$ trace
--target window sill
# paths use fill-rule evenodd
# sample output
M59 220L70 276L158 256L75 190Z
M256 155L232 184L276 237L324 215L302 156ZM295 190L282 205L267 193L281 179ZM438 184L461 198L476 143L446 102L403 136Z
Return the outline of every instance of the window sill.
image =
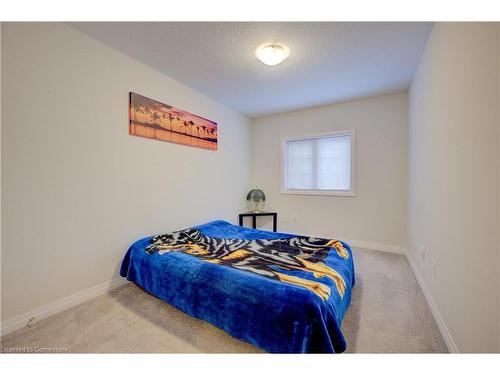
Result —
M332 196L351 197L355 197L355 191L353 190L346 191L342 190L304 190L286 189L282 189L281 192L282 195L301 195L324 196Z

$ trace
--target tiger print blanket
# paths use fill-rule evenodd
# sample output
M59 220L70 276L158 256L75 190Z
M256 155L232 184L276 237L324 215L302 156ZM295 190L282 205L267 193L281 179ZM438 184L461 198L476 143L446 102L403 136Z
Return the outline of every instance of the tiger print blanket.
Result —
M345 351L347 343L341 329L341 324L349 306L355 281L354 261L350 247L341 241L270 232L237 226L221 220L217 220L188 229L139 239L130 246L121 264L120 274L146 291L191 316L208 322L237 338L272 353L337 353Z
M323 282L288 274L282 271L302 271L312 274L316 279L328 278L333 281L339 295L343 298L346 288L346 282L338 272L324 262L331 250L335 251L338 256L344 259L349 259L349 254L340 241L333 239L326 239L300 236L276 239L260 239L256 240L217 238L204 235L199 229L191 228L185 230L154 236L150 245L145 248L146 253L162 255L172 252L181 252L198 257L205 261L215 264L231 267L282 281L286 283L306 288L322 299L327 300L331 294L331 288Z

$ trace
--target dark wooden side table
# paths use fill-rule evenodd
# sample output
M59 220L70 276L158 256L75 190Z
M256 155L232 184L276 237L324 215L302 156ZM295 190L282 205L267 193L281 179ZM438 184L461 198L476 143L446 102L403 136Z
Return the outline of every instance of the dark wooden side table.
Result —
M273 232L277 232L277 212L247 212L245 213L239 214L239 225L243 227L243 221L244 217L252 217L252 223L253 229L256 229L256 222L257 216L272 216L273 218Z

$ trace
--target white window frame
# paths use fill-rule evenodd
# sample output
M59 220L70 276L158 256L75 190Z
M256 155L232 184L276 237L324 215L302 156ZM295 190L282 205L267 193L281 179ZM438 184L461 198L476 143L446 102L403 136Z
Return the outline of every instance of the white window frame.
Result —
M333 132L316 134L311 134L300 136L281 138L281 194L290 195L309 195L332 196L355 197L355 178L356 174L355 169L356 164L355 159L356 152L355 147L356 143L355 138L355 129L351 129L349 130L337 131ZM286 184L287 166L286 143L290 141L294 141L314 139L321 138L346 136L347 135L351 136L351 186L350 190L329 190L307 189L287 189Z

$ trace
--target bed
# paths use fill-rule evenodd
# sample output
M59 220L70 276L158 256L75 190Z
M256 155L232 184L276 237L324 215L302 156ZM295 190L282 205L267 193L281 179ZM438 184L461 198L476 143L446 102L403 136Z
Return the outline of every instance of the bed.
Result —
M354 284L354 265L351 249L347 243L332 239L323 239L245 228L220 220L190 228L138 240L128 249L121 266L120 274L147 292L172 305L190 316L204 320L224 330L232 336L252 344L270 353L340 353L346 350L346 341L341 330L341 323L349 305Z

